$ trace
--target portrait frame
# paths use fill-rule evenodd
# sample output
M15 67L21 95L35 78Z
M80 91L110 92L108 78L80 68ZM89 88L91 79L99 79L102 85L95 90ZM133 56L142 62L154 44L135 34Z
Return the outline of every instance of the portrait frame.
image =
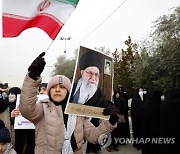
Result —
M105 58L104 67L104 74L111 75L112 75L112 62L110 60L106 59Z
M102 65L102 69L100 73L99 84L99 86L98 86L106 98L107 100L111 100L112 96L113 80L113 76L112 57L100 52L86 47L80 46L78 51L75 68L74 74L72 82L72 85L74 85L74 83L77 83L81 77L79 62L82 56L87 52L93 52L99 56L101 60ZM91 117L103 119L109 119L109 116L106 116L102 114L104 108L94 106L90 106L82 104L78 104L73 102L70 102L70 97L69 97L67 105L66 104L65 114L72 114L80 116ZM111 75L104 73L105 60L109 61L111 65ZM71 89L70 94L71 97L73 95L72 91L72 87Z

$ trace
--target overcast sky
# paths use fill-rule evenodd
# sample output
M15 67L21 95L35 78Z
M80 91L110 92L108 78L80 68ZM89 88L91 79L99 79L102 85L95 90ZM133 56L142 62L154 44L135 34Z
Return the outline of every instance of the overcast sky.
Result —
M124 42L130 35L133 41L142 41L147 37L151 30L154 21L160 16L172 13L173 8L180 5L180 0L108 0L80 0L80 1L76 9L72 14L53 43L47 34L43 31L36 28L32 28L25 31L19 36L15 38L0 38L0 81L9 83L9 86L17 86L21 87L28 67L31 63L41 52L46 51L50 44L51 45L45 57L46 63L47 63L44 71L42 75L44 83L49 81L49 73L52 69L52 65L56 62L57 57L64 54L65 46L65 41L59 39L62 37L71 37L71 40L66 41L67 55L68 59L74 55L74 50L81 45L93 49L96 47L104 46L112 52L117 48L120 50L124 47ZM2 37L1 26L0 24L0 33Z

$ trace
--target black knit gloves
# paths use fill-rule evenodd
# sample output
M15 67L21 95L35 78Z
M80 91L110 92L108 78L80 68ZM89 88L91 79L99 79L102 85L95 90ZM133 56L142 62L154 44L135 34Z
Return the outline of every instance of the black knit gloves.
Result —
M107 116L108 115L110 115L109 122L113 125L115 125L118 120L119 119L117 115L118 111L116 107L114 106L116 105L111 105L107 107L103 110L103 114Z
M32 63L29 67L28 69L29 75L30 78L34 80L37 80L40 75L44 69L44 67L46 63L44 60L43 56L45 55L45 52L42 52Z

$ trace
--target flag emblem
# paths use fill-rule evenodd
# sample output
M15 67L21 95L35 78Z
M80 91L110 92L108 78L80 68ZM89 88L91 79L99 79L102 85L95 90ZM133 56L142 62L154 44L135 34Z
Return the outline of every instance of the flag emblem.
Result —
M40 4L38 8L38 11L42 11L46 8L48 8L51 4L52 3L48 0L46 0Z

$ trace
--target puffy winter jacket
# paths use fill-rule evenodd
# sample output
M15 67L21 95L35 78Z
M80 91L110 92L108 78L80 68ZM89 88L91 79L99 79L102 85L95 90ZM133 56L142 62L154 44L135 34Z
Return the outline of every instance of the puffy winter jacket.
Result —
M62 149L64 141L64 123L62 110L61 106L55 106L49 99L45 99L38 103L36 103L37 97L37 90L41 82L41 78L40 77L37 81L31 79L27 74L26 76L23 85L21 93L20 102L20 110L23 116L29 120L33 123L34 123L36 130L36 142L35 153L38 154L61 154ZM78 147L76 151L75 150L75 154L82 154L83 152L82 147L84 140L84 139L88 141L93 143L97 143L98 139L101 134L107 134L112 132L115 127L110 124L109 121L105 121L105 120L96 128L87 118L78 116L77 119L76 126L74 132L75 139Z

